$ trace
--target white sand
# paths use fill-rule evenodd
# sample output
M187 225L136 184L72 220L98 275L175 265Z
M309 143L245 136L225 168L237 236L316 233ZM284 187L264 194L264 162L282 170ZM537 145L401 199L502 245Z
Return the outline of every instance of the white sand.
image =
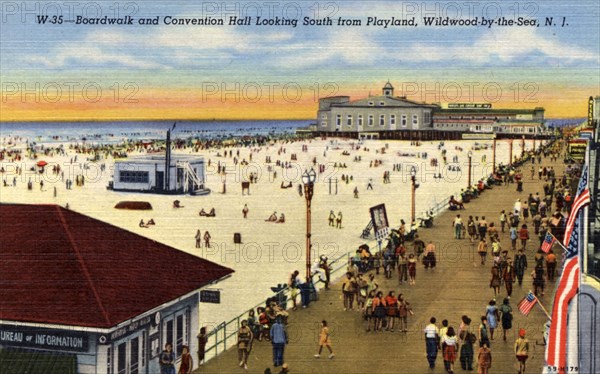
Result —
M217 157L217 150L206 150L199 153L212 160L212 167L207 174L207 185L213 192L207 196L171 196L107 191L106 186L111 178L113 159L104 160L108 172L99 175L99 168L94 165L88 170L85 186L66 191L64 182L46 170L44 192L39 189L39 174L27 171L37 160L26 159L18 163L24 170L15 187L0 187L0 201L4 203L46 203L67 204L74 210L234 269L234 276L214 286L222 290L221 305L200 304L200 325L214 325L232 318L271 295L269 287L286 282L289 274L296 269L305 274L305 199L296 192L301 174L316 155L318 162L327 164L326 172L319 176L313 200L313 257L324 254L331 259L355 250L364 241L358 237L370 219L368 208L385 202L389 221L396 226L402 217L407 223L410 218L410 180L408 163L415 163L419 169L417 177L420 185L416 193L417 218L429 208L456 193L467 185L467 152L475 141L445 142L448 161L458 154L461 172L448 172L443 164L437 141L423 143L421 147L410 146L410 142L390 141L365 141L359 152L351 149L349 140L314 140L273 146L253 154L253 162L247 171L239 165L234 167L232 158ZM491 140L488 149L473 151L473 183L491 171L492 155ZM113 205L122 200L149 201L155 210L148 212L115 210ZM76 154L71 151L67 158L39 156L45 161L61 163L67 179L69 169L76 175L81 173L81 163L72 169L68 162ZM251 186L251 196L242 196L240 182L249 171L258 171L261 181ZM194 237L197 229L210 231L214 245L211 249L196 249ZM329 210L343 211L343 229L328 228ZM217 161L225 162L228 168L227 193L221 194L223 177L214 173ZM508 163L509 141L497 141L497 163ZM275 160L289 161L292 153L297 153L298 160L292 169L283 170L275 166ZM382 184L383 171L392 171L393 163L404 163L402 173L391 172L391 184ZM268 223L264 221L273 211L285 214L287 223L283 224ZM338 178L338 195L329 195L325 181L329 177ZM278 177L273 181L264 162L267 155L271 156ZM397 157L397 153L428 152L428 159ZM138 227L139 220L153 217L157 225L147 229ZM213 206L216 210L216 218L198 217L200 207L208 212ZM233 244L233 232L241 232L243 243L240 247ZM514 140L513 155L521 155L521 140ZM351 174L355 179L347 185L340 180L341 174ZM251 211L247 220L242 219L242 209L245 202ZM293 182L293 189L280 189L281 180ZM35 180L33 191L27 191L26 184L30 176ZM433 157L438 158L441 165L433 169L428 162ZM249 148L240 148L240 157L248 160ZM370 168L369 162L376 159L383 162L382 166ZM174 209L171 202L177 198L185 208ZM347 164L347 169L333 169L334 162ZM366 191L368 179L373 179L374 190ZM3 176L11 186L13 175L7 172ZM375 153L386 144L390 145L385 154ZM359 188L359 199L352 197L355 186ZM8 171L15 165L4 162L3 166ZM287 151L278 156L277 151L282 145ZM308 152L301 152L302 144L308 144ZM432 179L440 171L444 179ZM356 155L363 157L361 162L353 162ZM174 281L186 274L173 274ZM80 163L85 160L85 155L77 155ZM526 141L526 148L531 149L532 141ZM487 156L487 163L481 163L483 154ZM523 174L529 179L530 172L528 168ZM343 151L350 151L350 156L341 155ZM456 146L462 147L464 151L455 151ZM56 185L57 197L52 196ZM422 230L425 239L428 231Z

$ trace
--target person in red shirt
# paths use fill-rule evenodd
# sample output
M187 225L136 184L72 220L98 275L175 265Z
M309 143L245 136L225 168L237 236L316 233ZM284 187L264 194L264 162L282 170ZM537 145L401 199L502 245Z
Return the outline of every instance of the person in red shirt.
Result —
M526 224L522 224L521 228L518 233L518 236L521 241L522 249L523 250L525 251L528 239L529 239L529 232Z
M386 309L387 323L386 331L388 330L394 333L394 328L395 324L398 314L398 301L395 295L394 291L390 291L385 298Z

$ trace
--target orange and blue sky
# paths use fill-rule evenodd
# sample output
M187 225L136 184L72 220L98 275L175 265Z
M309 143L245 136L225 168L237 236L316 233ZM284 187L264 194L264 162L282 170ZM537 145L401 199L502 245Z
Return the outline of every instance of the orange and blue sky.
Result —
M496 107L525 108L544 107L548 118L586 117L588 96L600 95L600 14L598 1L561 1L515 2L395 2L348 1L328 2L142 2L3 2L0 29L0 72L1 86L0 121L140 119L315 119L319 96L348 95L356 99L378 93L388 79L396 88L395 94L426 102L491 102ZM520 17L538 20L540 26L424 26L424 16L468 20L476 18L516 20ZM135 25L79 25L65 21L83 18L123 17L130 14ZM164 22L166 15L174 18L223 19L225 26L171 25ZM368 17L407 19L415 18L418 27L366 25ZM297 26L288 25L256 26L257 15L265 19L298 19ZM321 19L329 15L335 26L303 26L304 17ZM231 16L251 16L251 26L228 25ZM361 26L336 26L339 17L363 21ZM139 19L153 20L158 17L158 25L139 25ZM37 15L49 15L47 24L39 24ZM50 24L54 16L63 16L62 23ZM545 26L546 17L552 17L554 25Z

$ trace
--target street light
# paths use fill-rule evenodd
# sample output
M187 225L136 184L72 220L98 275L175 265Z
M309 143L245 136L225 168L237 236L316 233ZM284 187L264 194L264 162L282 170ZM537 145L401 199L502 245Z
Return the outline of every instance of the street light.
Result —
M306 276L307 282L311 282L311 203L313 195L314 185L316 178L316 173L312 167L310 171L305 171L302 176L302 180L304 185L304 194L306 201L306 246Z
M413 227L412 226L415 221L415 198L416 190L419 186L416 182L416 167L413 166L410 172L411 178L412 187L411 202L411 228Z
M471 186L471 179L472 161L472 151L469 151L468 154L468 184L467 188L469 189Z
M494 138L493 143L493 174L497 173L496 172L496 150L497 142L496 138Z

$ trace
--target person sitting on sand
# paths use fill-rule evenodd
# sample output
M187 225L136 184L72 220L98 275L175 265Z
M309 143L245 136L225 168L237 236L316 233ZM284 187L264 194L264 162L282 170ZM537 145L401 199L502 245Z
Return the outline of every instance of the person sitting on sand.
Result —
M184 206L180 205L180 201L179 200L175 200L173 203L173 208L184 208L182 207Z
M207 216L207 214L203 208L202 208L199 213L199 216Z
M286 186L282 180L280 187L281 189L285 189L292 188L293 186L291 180Z
M147 222L146 226L155 225L155 223L153 219L152 218Z
M142 218L139 224L139 227L147 228L148 226L145 224L143 219Z
M206 215L209 217L215 217L216 215L216 213L215 208L211 208L210 212Z
M275 222L278 223L285 223L285 217L283 213L281 213L280 218Z
M275 211L266 221L269 222L277 222L277 215Z

